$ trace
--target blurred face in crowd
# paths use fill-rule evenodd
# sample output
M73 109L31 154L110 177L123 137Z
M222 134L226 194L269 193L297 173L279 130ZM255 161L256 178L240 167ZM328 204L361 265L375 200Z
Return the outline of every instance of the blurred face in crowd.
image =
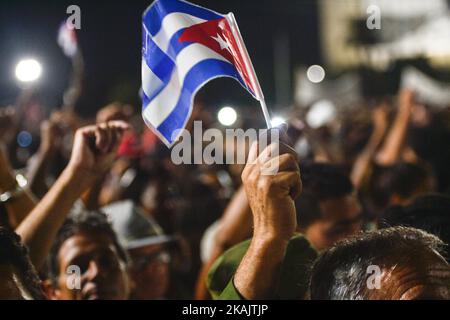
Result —
M73 235L63 242L58 254L59 268L58 288L55 289L53 293L55 299L66 300L123 300L128 298L130 290L130 283L125 262L121 259L111 238L105 234L90 234L85 232ZM67 284L73 282L73 273L67 272L70 266L79 266L81 273L80 283L81 289L70 289Z
M409 195L403 196L397 193L393 193L390 198L389 202L389 206L400 205L405 206L409 205L420 196L434 191L436 183L433 177L429 176L421 183L423 184L418 185L416 189L412 191Z
M127 117L124 112L123 106L119 105L121 104L114 103L103 108L97 113L96 122L98 123L102 123L115 120L121 120L128 121Z
M136 285L132 293L132 298L140 300L151 300L164 298L166 295L169 287L170 275L169 262L170 264L170 254L165 250L164 245L158 244L132 249L128 251L132 261L131 274L133 281Z
M336 242L360 231L362 227L362 216L361 207L359 201L355 195L351 194L345 196L327 199L320 202L321 217L308 226L303 232L316 249L320 251L330 247Z
M160 195L161 191L159 185L155 182L151 182L146 185L146 186L143 192L142 193L140 200L141 200L141 205L150 216L155 216L158 208L160 205Z
M380 290L372 290L369 294L370 299L397 300L450 300L450 267L443 257L434 252L430 252L419 258L411 259L409 264L400 265L393 261L389 264L393 266L382 271L380 286Z
M0 300L16 300L31 299L30 295L27 291L19 274L11 265L0 265Z

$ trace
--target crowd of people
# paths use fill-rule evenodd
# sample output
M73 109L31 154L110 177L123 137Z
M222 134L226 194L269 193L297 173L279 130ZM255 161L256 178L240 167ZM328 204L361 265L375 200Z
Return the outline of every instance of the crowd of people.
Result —
M0 299L110 300L135 299L363 299L450 299L450 166L450 106L430 107L418 100L412 91L403 88L396 97L381 97L374 106L363 106L348 113L342 112L332 121L318 128L309 127L300 108L293 108L286 126L275 129L287 134L285 141L275 141L263 149L257 142L231 145L224 144L223 148L244 148L248 154L246 164L207 164L175 165L171 160L170 152L145 125L137 109L120 103L113 103L99 110L95 119L83 119L73 111L55 110L42 122L27 156L16 142L22 117L17 106L0 108ZM205 128L213 126L212 114L207 107L196 105L191 120L202 120ZM279 170L273 176L260 173L275 160ZM248 117L242 127L260 127L259 119ZM275 158L271 156L275 147L282 151Z

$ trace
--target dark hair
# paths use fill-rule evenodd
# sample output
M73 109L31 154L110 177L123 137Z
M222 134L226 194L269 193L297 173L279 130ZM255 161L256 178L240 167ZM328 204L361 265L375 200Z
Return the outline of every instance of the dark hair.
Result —
M372 200L376 208L381 209L386 208L389 204L390 197L395 193L403 198L409 197L420 188L426 186L427 179L430 175L426 167L421 165L402 162L399 162L390 166L378 168L375 173L370 192L372 195Z
M7 227L9 227L10 224L9 223L7 212L7 211L3 203L0 203L0 226Z
M44 300L46 297L42 291L41 282L36 271L29 258L27 249L21 242L20 237L11 230L0 226L0 265L11 265L19 274L19 276L24 286L34 299Z
M59 231L51 249L48 260L48 267L49 277L56 288L60 270L58 257L59 251L63 243L69 238L76 234L82 233L103 234L109 236L121 259L126 263L128 263L128 257L125 251L119 243L116 234L108 221L107 217L104 213L96 211L85 211L78 213L71 216L67 219Z
M297 219L300 227L305 228L321 217L321 213L319 205L321 201L344 196L351 194L353 191L352 183L342 167L326 163L319 163L307 162L300 165L301 176L303 187L302 195L296 200Z
M365 233L361 233L338 243L334 246L321 254L313 266L310 285L311 299L328 300L359 300L369 299L369 290L367 290L368 266L377 265L381 268L390 266L394 263L410 263L413 259L417 259L425 253L434 251L439 252L444 243L435 236L418 229L403 227L396 227Z
M407 206L395 206L388 209L383 213L379 219L378 224L380 228L386 228L396 226L408 226L426 231L439 237L446 244L445 248L444 257L450 262L449 246L450 242L450 197L438 194L428 194L418 198L411 204Z

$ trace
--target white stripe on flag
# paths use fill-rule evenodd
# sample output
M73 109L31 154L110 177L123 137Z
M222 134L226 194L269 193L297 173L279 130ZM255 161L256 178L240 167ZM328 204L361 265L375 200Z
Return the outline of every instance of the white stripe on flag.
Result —
M228 60L214 51L200 44L192 44L182 50L178 55L176 59L177 68L175 69L169 82L162 92L148 105L144 111L144 116L151 125L158 127L171 113L175 107L179 99L186 75L196 64L208 59L214 59L229 62Z
M145 60L143 58L142 63L142 89L146 95L149 98L153 96L156 90L158 90L161 86L165 85L164 84L160 79L159 77L155 75L153 71L149 68Z
M158 46L162 51L167 52L171 39L176 33L182 29L187 28L193 25L205 22L205 20L196 17L185 13L175 12L177 13L172 13L164 17L161 30L152 38L153 40Z

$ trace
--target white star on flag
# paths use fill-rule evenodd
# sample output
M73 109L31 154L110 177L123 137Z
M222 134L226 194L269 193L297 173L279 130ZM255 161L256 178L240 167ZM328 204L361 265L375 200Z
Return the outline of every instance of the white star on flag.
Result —
M219 43L221 50L225 49L229 51L231 54L231 51L227 42L218 34L217 33L217 37L212 37L213 39Z

